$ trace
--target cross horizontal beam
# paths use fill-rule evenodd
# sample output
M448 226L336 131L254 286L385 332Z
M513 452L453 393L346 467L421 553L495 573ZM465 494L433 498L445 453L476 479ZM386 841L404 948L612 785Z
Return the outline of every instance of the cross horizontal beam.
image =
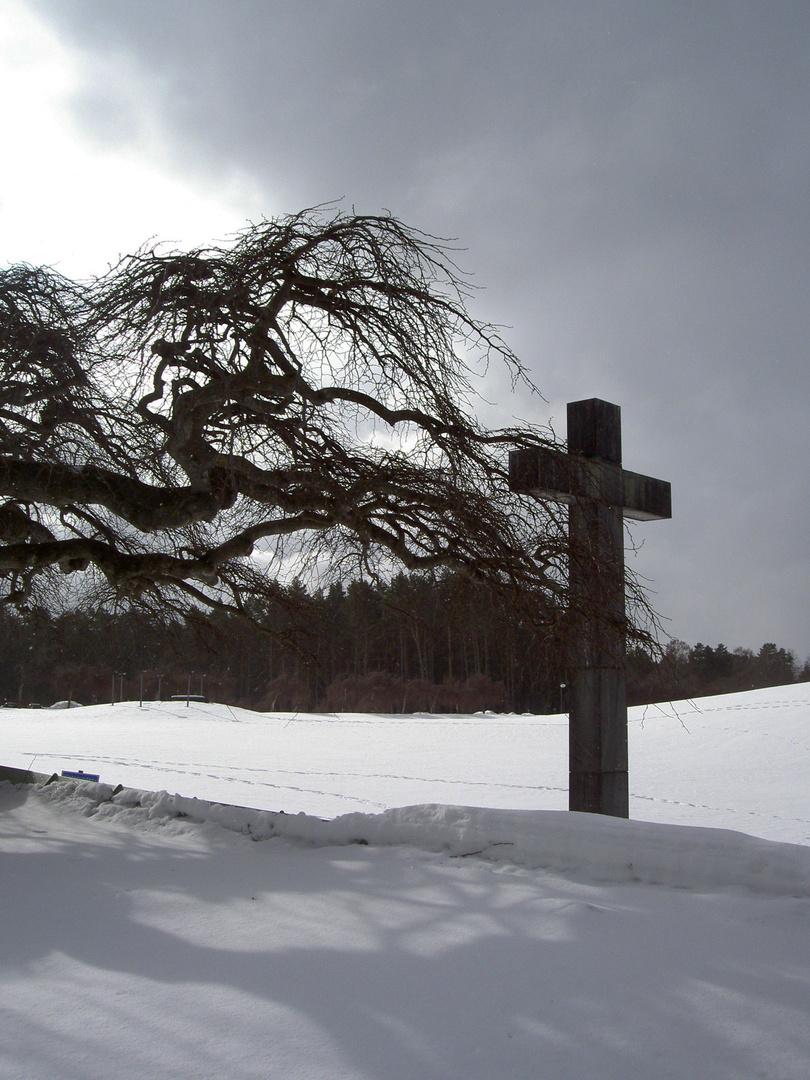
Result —
M621 510L625 518L647 521L672 518L671 483L624 469L616 463L573 455L547 448L534 447L511 452L509 462L509 486L514 491L531 493L538 497L570 505L576 499L589 498Z

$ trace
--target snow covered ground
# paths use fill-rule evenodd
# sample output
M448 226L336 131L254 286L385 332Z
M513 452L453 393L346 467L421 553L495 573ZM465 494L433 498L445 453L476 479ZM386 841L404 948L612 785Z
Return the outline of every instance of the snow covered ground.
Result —
M45 772L78 769L101 774L101 784L67 782L33 789L0 784L0 1075L6 1080L93 1080L114 1074L200 1080L344 1080L499 1080L509 1078L806 1078L810 1072L810 686L800 685L631 712L631 822L566 813L566 719L562 717L263 716L216 705L120 705L62 711L0 710L0 763Z
M171 792L265 809L332 817L354 810L369 812L418 803L442 803L512 809L567 809L567 718L563 716L381 716L361 714L261 714L214 704L136 702L71 710L0 710L0 764L49 772L69 769L97 773L104 782ZM805 782L810 774L810 683L630 710L630 813L634 819L739 829L765 838L810 844L810 810Z

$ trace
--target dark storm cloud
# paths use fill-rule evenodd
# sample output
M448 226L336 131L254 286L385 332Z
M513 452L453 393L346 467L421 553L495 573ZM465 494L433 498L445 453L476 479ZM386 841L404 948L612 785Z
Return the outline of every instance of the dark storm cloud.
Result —
M810 306L807 299L810 6L803 3L716 2L418 3L161 0L42 0L36 6L77 46L96 56L126 55L139 65L180 168L215 172L234 162L266 186L269 214L343 196L363 211L388 208L419 227L458 238L467 249L461 260L485 289L475 300L478 313L513 326L508 335L548 399L505 403L505 388L493 381L486 395L502 404L500 420L514 413L563 425L565 399L600 395L623 404L627 466L669 477L674 483L676 520L636 530L646 544L638 565L658 582L659 605L677 636L752 646L768 639L809 652L808 433ZM77 115L99 140L127 138L133 120L124 107L116 121L114 63L77 101Z

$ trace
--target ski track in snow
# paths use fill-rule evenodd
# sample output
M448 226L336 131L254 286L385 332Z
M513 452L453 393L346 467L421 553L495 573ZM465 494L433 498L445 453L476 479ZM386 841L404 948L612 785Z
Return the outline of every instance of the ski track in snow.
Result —
M541 784L530 785L493 781L465 780L395 773L336 771L323 772L304 770L272 769L273 773L279 775L375 780L394 780L442 785L488 788L540 791L567 791L566 788ZM204 776L211 779L235 780L239 782L254 783L258 786L280 787L280 785L265 781L253 781L245 778L245 774L258 773L266 771L257 767L236 768L220 773L205 772L202 767L193 763L143 759L114 759L101 756L93 756L78 760L131 767L141 767L171 772L180 770L190 776ZM228 777L228 771L236 775Z
M641 801L657 804L676 806L716 813L723 813L733 815L738 815L776 822L792 822L810 827L810 819L795 817L789 817L773 814L765 814L755 810L741 810L730 807L716 806L661 797L635 794L631 792L629 800L637 799Z
M220 772L212 772L192 763L149 759L127 759L107 757L100 755L53 754L48 756L63 756L82 764L119 766L123 768L144 768L156 773L181 774L185 777L208 779L226 784L231 783L280 792L287 791L324 796L383 809L389 808L391 804L331 790L265 780L254 779L249 775L266 771L256 767L226 769ZM372 781L399 781L428 784L435 787L452 786L485 792L493 790L542 791L565 793L567 789L559 786L517 784L499 781L486 781L451 779L392 773L339 772L335 771L326 772L274 769L274 775Z
M201 765L188 762L157 759L129 759L90 755L62 754L56 753L49 756L63 756L84 764L119 766L123 768L142 768L157 773L181 774L190 778L203 778L227 784L232 783L280 792L286 791L323 796L384 809L390 808L390 803L363 798L338 791L289 783L281 783L266 779L254 779L251 775L269 771L278 776L304 777L372 781L404 781L442 787L457 787L486 792L490 790L540 791L567 793L567 787L537 784L518 784L501 781L465 780L395 773L375 773L354 771L332 771L324 772L280 769L266 770L259 767L228 768L213 773ZM656 805L681 807L693 810L727 814L737 818L752 818L780 823L791 822L810 828L810 819L763 813L759 811L630 792L630 799ZM741 734L741 729L734 729L735 734ZM752 732L742 729L747 735Z

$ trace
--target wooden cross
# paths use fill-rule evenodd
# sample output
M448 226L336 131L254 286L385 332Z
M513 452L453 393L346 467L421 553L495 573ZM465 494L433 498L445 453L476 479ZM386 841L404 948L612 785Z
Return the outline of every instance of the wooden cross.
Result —
M510 453L510 489L569 505L569 597L576 644L570 681L569 752L569 810L629 817L627 716L625 659L626 629L623 517L647 520L671 518L671 484L622 469L620 407L599 399L588 399L567 405L568 453L544 448L521 449Z

